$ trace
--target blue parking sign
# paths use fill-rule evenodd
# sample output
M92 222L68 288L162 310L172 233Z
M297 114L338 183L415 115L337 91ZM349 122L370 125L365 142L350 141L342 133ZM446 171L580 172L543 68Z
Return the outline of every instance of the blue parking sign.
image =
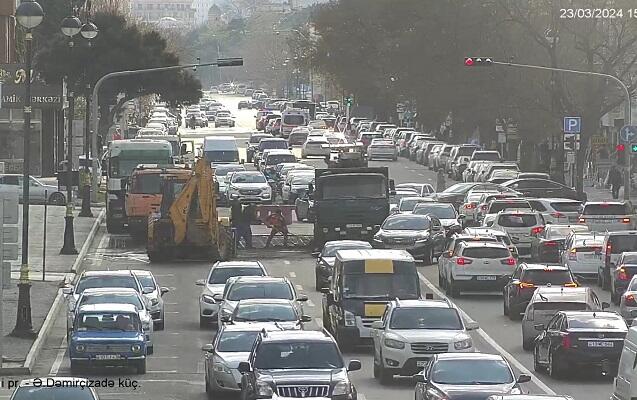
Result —
M577 134L581 133L581 117L564 117L563 133L567 134Z

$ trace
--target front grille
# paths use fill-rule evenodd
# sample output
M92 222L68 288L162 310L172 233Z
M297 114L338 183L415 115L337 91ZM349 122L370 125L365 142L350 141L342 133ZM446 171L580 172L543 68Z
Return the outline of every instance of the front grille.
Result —
M448 351L448 343L426 342L421 342L419 343L412 343L411 346L412 351L416 354L433 354L444 353Z
M131 351L131 345L123 344L87 344L86 347L86 352L112 353L125 353Z
M372 323L376 321L380 320L380 318L361 318L362 325L367 328L371 328Z
M239 192L240 194L247 195L257 195L261 193L261 190L257 189L240 189Z
M413 244L415 243L415 239L409 238L387 238L386 241L386 243L391 244Z
M283 397L299 398L318 397L328 397L329 393L329 386L327 385L315 386L317 385L300 385L298 386L277 386L277 392L278 396Z

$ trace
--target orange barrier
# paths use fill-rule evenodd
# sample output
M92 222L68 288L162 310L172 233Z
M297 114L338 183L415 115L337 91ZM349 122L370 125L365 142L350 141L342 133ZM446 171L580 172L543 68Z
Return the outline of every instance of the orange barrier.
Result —
M277 209L281 209L282 213L287 225L291 225L293 221L293 211L296 207L292 205L256 205L256 213L257 219L263 223L265 223L266 218L271 214Z

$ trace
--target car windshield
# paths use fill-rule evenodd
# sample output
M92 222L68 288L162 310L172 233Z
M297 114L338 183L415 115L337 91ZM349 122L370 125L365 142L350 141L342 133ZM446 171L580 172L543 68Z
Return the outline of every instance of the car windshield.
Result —
M283 118L283 123L287 125L303 125L305 122L305 117L301 115L285 115ZM315 121L314 120L312 126L325 126L324 122L321 124Z
M259 151L262 151L266 149L287 149L288 145L287 141L283 140L262 140L259 144Z
M159 173L155 173L151 174L139 174L134 177L130 193L137 194L157 194L161 193L161 177Z
M326 245L323 250L322 255L324 257L335 257L338 250L342 250L355 249L368 249L373 247L367 242L361 242L359 243L353 243L333 245Z
M233 320L240 322L250 321L255 322L265 322L274 321L278 322L293 321L298 320L294 307L289 304L249 304L247 305L239 304L234 313Z
M417 204L426 202L429 200L419 199L407 199L403 198L401 202L400 201L399 211L413 211L414 209Z
M217 352L250 352L258 336L259 332L243 331L224 331L221 335L217 344Z
M263 269L256 267L230 267L226 268L214 268L207 283L212 284L225 284L227 280L232 277L243 276L264 276Z
M433 365L431 373L431 380L436 383L447 385L494 385L512 383L514 379L509 366L504 360L459 359L452 360L439 360Z
M532 269L525 272L522 279L525 282L532 283L538 285L545 285L549 284L554 285L563 285L567 283L572 283L573 281L572 276L568 270L545 268L547 269L542 270L538 270Z
M486 161L499 161L501 158L498 152L485 152L479 151L481 152L476 152L472 153L472 157L475 162L475 160Z
M261 135L254 135L252 136L251 136L249 141L251 145L252 144L256 144L260 142L263 138L267 137L269 136Z
M153 278L151 275L147 274L136 274L136 276L142 287L142 288L147 289L156 289L155 283Z
M432 215L441 219L454 219L457 217L455 209L452 204L433 204L421 203L416 206L414 210L414 214L427 214Z
M249 174L238 173L233 175L232 179L232 183L266 183L267 181L264 175L259 173L260 174L249 173L251 174Z
M79 282L75 291L76 295L82 293L85 289L90 288L112 287L123 288L131 288L138 290L137 282L133 276L84 276Z
M382 230L424 230L429 229L430 225L430 219L425 217L411 216L394 216L386 219L382 226Z
M412 197L417 196L420 194L414 190L406 190L404 191L397 192L395 193L390 195L390 204L398 204L403 198L408 197Z
M470 156L476 151L477 147L465 146L461 146L458 151L457 156Z
M236 301L247 299L269 298L270 299L285 299L292 300L293 296L292 292L288 284L284 282L266 282L261 283L235 283L230 289L227 300Z
M141 323L137 314L123 313L113 312L115 313L83 313L78 315L76 327L77 331L140 331Z
M507 214L499 216L498 224L503 227L517 228L526 227L534 227L537 223L537 219L535 215L531 214Z
M243 171L246 169L241 165L218 165L214 167L215 169L215 175L218 177L225 177L228 173L236 171Z
M90 304L103 304L107 303L116 304L132 304L139 310L143 309L144 307L138 295L133 293L129 294L105 293L98 294L92 294L87 296L83 296L79 304L78 303L78 308L83 305Z
M484 246L478 247L466 247L462 253L462 257L485 259L499 259L506 258L510 257L510 253L508 249L502 247Z
M394 310L391 317L390 324L390 329L427 329L450 330L462 330L463 326L459 315L455 308L431 307L421 307L409 308L399 307Z
M528 201L519 201L508 200L504 201L494 201L490 206L489 210L489 214L495 214L503 210L510 209L530 209L532 208Z
M88 389L88 383L85 382L85 387L68 385L66 386L44 385L42 387L26 386L17 388L12 397L12 400L95 400L92 390Z
M630 206L626 204L613 204L604 203L600 204L588 204L584 205L583 214L586 215L627 215L631 214Z
M476 185L475 183L458 183L456 184L451 186L442 191L441 193L450 194L456 194L465 193Z
M270 370L275 369L339 369L344 367L343 361L336 345L331 342L314 342L310 341L298 342L291 342L288 341L279 343L278 342L264 343L259 346L255 359L254 368Z
M297 175L292 178L291 184L294 185L307 185L312 182L314 182L314 178L315 178L314 174L309 174L305 175L301 174L302 175Z
M337 175L322 178L321 188L322 192L322 199L327 200L337 200L359 198L381 199L386 198L387 194L386 182L384 176L360 176L356 177L356 181L352 182L351 176Z
M582 203L578 202L552 202L554 203L550 203L551 207L557 211L560 212L580 212L582 208Z
M269 155L267 158L266 165L276 165L281 163L285 163L296 162L296 157L292 154L283 154L279 155Z
M400 274L374 273L372 274L346 274L343 278L343 296L346 298L383 298L391 299L396 297L403 299L418 298L419 288L418 278L411 274Z
M624 252L635 251L637 248L637 234L627 234L623 235L612 235L608 240L612 250L612 254L619 254Z
M568 328L600 329L619 330L623 330L627 329L626 322L618 315L605 314L603 315L592 313L588 313L584 314L579 314L569 315L567 319Z
M624 253L623 258L623 263L628 264L637 264L637 253Z

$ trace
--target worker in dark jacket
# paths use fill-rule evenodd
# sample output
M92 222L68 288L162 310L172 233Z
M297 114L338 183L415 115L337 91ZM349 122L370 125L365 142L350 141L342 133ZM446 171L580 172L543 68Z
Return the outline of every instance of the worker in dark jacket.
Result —
M623 183L623 177L621 171L614 164L609 171L608 182L610 185L613 199L618 199L619 195L619 191Z

